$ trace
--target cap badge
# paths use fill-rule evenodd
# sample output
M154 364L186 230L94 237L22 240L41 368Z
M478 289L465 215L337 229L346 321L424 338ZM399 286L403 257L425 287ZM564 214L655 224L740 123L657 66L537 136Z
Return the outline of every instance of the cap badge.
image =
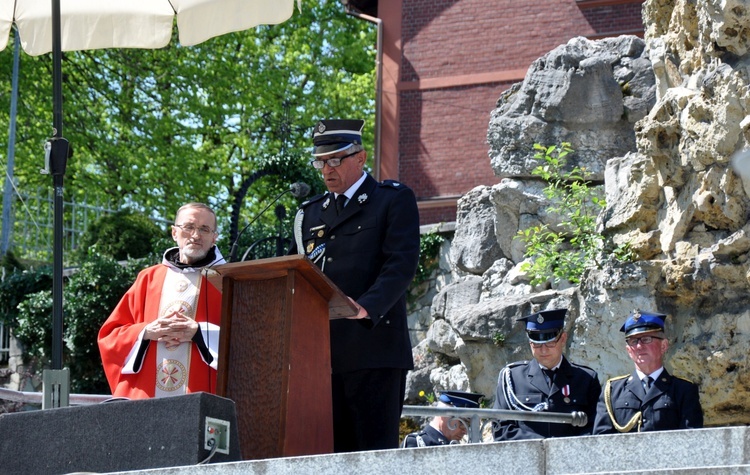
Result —
M633 315L633 319L634 321L638 321L642 316L640 310L635 310Z
M536 321L540 324L544 323L544 317L542 315L538 315Z
M368 200L368 196L366 193L362 193L364 194L359 195L357 199L358 203L361 204Z
M319 133L323 133L326 129L325 125L322 122L318 124L318 131Z

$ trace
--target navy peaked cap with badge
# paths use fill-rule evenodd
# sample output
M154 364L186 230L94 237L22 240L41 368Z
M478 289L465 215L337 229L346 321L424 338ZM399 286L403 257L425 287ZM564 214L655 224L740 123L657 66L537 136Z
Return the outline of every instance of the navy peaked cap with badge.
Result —
M481 400L485 397L483 394L459 391L450 390L441 392L438 400L446 404L449 404L455 407L470 408L478 408Z
M628 316L626 321L621 328L620 331L625 333L626 337L637 334L664 331L666 315L658 313L644 312L637 310Z
M313 132L313 146L314 144L313 156L319 156L326 155L345 150L354 144L362 145L362 131L364 124L364 120L357 119L353 120L332 119L330 120L322 120L317 123Z
M553 340L559 335L564 325L564 319L568 309L551 309L538 312L519 319L517 320L526 322L526 330L530 341L538 343L542 343Z

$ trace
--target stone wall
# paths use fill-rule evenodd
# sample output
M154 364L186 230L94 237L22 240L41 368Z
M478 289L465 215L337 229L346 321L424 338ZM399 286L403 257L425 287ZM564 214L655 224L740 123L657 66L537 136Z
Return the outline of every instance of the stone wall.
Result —
M748 146L750 135L750 71L748 1L649 0L643 5L645 39L630 36L594 41L576 37L533 63L524 81L503 93L491 115L488 136L492 169L502 180L498 185L477 187L460 199L455 235L449 254L451 281L438 289L432 303L425 337L414 349L417 368L409 378L408 399L414 401L420 390L460 389L478 391L493 399L497 373L505 363L531 357L519 317L545 308L568 307L569 358L598 370L601 380L633 371L619 329L628 313L637 308L667 313L669 346L667 369L699 384L707 426L750 423L750 377L747 354L750 336L750 225L748 221L750 182L733 171L731 157ZM575 152L572 163L589 170L606 193L607 206L599 217L599 229L608 242L631 245L636 257L626 264L605 257L585 274L580 285L548 283L534 287L522 270L524 247L515 237L518 231L540 223L555 224L557 217L547 214L542 184L533 175L532 144L552 145L570 141Z

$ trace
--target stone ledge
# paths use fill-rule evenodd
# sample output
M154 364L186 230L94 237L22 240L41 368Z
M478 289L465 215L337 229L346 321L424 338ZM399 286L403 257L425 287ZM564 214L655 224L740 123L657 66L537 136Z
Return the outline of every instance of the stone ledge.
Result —
M393 473L416 475L451 475L462 472L474 475L592 474L618 473L639 474L750 474L750 453L746 453L746 447L750 447L750 431L746 426L651 433L595 436L527 441L519 441L337 454L272 459L118 473L150 475L243 475L256 474L293 475L313 473L317 475L338 474L378 475Z

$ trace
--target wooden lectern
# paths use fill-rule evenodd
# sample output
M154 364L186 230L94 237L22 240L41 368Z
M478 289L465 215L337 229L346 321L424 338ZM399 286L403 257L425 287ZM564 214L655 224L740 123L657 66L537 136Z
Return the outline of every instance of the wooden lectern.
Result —
M246 460L278 457L333 453L333 437L329 319L356 315L357 309L342 292L304 255L282 257L226 264L213 268L219 274L210 280L216 282L219 277L223 294L217 394L235 401L236 406L241 457Z

